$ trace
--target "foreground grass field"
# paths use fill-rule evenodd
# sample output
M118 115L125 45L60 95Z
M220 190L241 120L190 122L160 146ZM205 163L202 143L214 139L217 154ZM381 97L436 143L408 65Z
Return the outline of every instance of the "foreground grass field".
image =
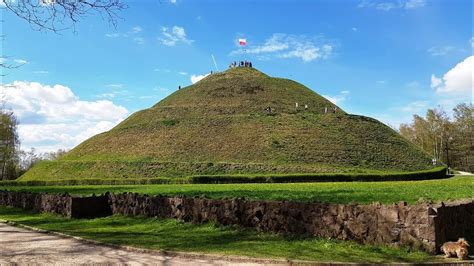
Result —
M389 203L395 203L401 201L406 201L411 204L421 200L435 202L470 198L474 198L474 176L457 176L452 178L435 180L415 181L371 182L336 182L302 183L251 184L180 184L158 185L118 185L112 186L108 185L64 186L0 186L0 189L36 192L60 193L67 192L71 194L83 195L100 194L108 191L116 193L135 192L142 194L156 195L160 194L170 196L176 195L197 196L205 196L211 198L238 197L245 197L250 199L267 200L319 201L338 203L344 203L357 202L363 204L369 204L374 202Z
M213 224L195 225L172 220L150 218L114 216L92 220L82 219L70 219L49 214L37 214L9 207L0 207L0 219L12 221L46 230L63 232L68 234L115 244L126 245L145 248L175 251L197 252L269 258L278 258L321 261L362 262L380 263L385 262L424 262L436 259L423 252L380 246L361 245L353 242L307 238L289 238L277 235L260 233L250 230L244 230L231 227L219 227Z

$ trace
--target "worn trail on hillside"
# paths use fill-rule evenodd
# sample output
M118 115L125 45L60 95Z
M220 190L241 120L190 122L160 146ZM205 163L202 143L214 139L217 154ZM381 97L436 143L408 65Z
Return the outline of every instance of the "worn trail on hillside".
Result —
M1 223L0 224L0 265L9 264L35 264L58 265L99 264L156 265L258 265L251 262L246 263L240 262L236 263L223 260L197 259L135 252L122 250L104 246L91 244L78 240L72 238L38 232Z

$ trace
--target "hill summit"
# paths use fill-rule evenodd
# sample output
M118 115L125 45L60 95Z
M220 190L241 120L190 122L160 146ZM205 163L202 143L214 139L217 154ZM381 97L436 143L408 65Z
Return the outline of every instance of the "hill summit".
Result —
M192 85L178 90L152 107L135 113L111 130L86 140L57 161L40 163L22 177L20 181L97 178L136 178L173 177L204 174L320 173L343 172L406 171L432 169L430 157L387 126L372 118L348 114L340 108L308 88L291 80L271 77L253 68L236 67L220 73L212 74Z

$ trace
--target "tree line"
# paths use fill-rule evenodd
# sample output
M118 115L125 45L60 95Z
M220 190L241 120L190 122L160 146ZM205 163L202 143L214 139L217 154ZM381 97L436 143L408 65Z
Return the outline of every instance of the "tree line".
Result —
M436 161L441 162L454 169L465 171L474 172L474 107L472 104L462 103L453 108L453 117L448 116L445 110L440 107L427 110L425 117L415 114L411 123L401 124L399 128L400 134L431 155Z

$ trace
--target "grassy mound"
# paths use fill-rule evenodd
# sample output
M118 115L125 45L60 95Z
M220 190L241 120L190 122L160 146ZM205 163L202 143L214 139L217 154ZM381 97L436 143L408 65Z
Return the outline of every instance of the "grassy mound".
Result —
M224 72L211 75L193 85L177 91L151 108L135 113L110 131L97 135L82 143L58 161L41 163L23 176L20 181L75 179L131 179L167 177L171 178L200 175L332 173L370 173L383 171L398 172L427 170L432 168L430 157L387 126L371 118L348 114L321 96L302 85L290 80L270 77L252 68L235 68Z

